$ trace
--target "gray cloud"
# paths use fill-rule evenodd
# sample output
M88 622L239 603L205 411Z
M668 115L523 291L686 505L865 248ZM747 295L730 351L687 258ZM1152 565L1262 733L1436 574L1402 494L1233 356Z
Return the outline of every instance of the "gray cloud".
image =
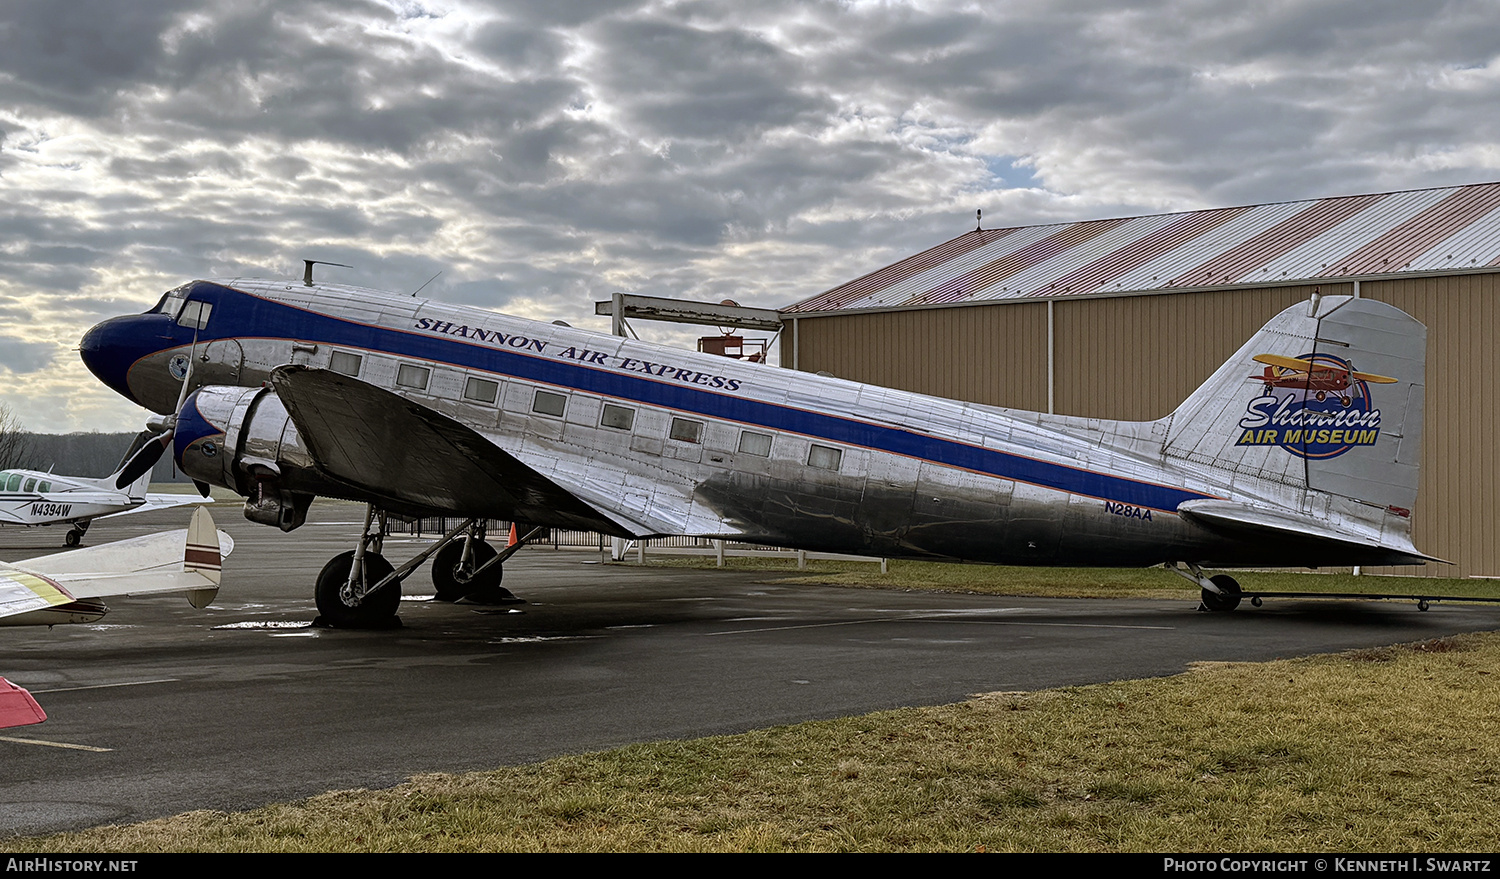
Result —
M27 341L0 334L0 366L13 373L22 374L34 372L44 368L50 364L57 352L53 345L44 343Z
M17 3L0 6L0 321L9 327L38 314L65 340L104 315L141 309L186 277L297 274L304 256L353 264L328 278L408 292L443 270L424 295L592 325L591 303L616 289L780 305L971 229L976 208L995 226L1500 179L1499 24L1484 2L1153 2L1125 5L1083 0L997 4L694 3L361 0Z

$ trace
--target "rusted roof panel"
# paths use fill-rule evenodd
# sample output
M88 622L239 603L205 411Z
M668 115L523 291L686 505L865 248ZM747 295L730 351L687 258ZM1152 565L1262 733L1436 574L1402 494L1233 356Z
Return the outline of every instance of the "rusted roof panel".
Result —
M784 309L789 315L849 309L911 307L1006 299L1156 291L1178 288L1219 287L1500 266L1500 182L1465 186L1340 197L1158 215L971 232Z

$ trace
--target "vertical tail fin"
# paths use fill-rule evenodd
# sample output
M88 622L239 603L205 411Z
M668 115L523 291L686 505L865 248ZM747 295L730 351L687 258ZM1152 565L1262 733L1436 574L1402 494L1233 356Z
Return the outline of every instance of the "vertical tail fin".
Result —
M1234 481L1263 480L1280 489L1324 492L1383 509L1408 521L1417 495L1424 394L1426 327L1392 305L1348 297L1316 297L1277 314L1169 417L1165 455L1232 472Z
M206 508L199 506L195 510L186 533L183 563L183 572L196 572L213 583L212 587L188 591L188 602L195 608L201 609L208 606L216 597L221 577L222 559L218 534L214 523Z
M98 482L112 489L124 490L131 499L143 499L147 494L154 464L162 453L161 435L148 430L137 435L121 460L116 471Z

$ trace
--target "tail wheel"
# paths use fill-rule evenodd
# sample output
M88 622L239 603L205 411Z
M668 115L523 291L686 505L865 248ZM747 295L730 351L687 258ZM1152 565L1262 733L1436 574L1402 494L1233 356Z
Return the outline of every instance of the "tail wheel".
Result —
M497 551L487 543L478 540L473 543L472 563L468 570L459 570L464 548L464 540L454 540L433 555L431 573L437 600L451 602L471 594L499 586L503 577L502 565L496 564L475 576L472 572L497 555Z
M1210 578L1211 582L1221 590L1218 594L1206 588L1201 591L1201 600L1204 607L1208 610L1218 612L1225 612L1234 610L1239 606L1241 599L1241 590L1238 582L1228 575L1219 574Z
M344 593L353 564L354 551L350 550L334 557L324 567L318 576L315 589L315 599L320 616L325 624L338 628L385 628L396 624L401 595L399 582L393 582L373 593L367 593L357 605ZM366 552L363 561L362 579L367 587L376 584L394 571L393 566L378 553Z

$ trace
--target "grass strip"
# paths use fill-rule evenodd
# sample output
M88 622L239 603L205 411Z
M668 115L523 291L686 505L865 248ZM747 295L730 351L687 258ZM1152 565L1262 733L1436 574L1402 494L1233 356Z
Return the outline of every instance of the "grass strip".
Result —
M390 790L340 792L242 813L198 812L140 824L0 843L0 849L17 852L288 851L871 851L1491 852L1500 849L1494 817L1500 796L1500 637L1492 633L1335 655L1262 663L1207 663L1175 677L1024 693L992 694L949 706L901 710L697 740L655 743L466 775L423 775Z
M1161 568L1102 568L1018 567L891 561L888 573L881 574L877 562L810 559L805 569L796 569L794 560L758 557L727 557L725 570L760 570L775 576L778 583L973 593L1015 596L1089 598L1165 598L1191 600L1199 593L1186 579ZM1400 595L1415 594L1500 599L1500 580L1368 575L1354 576L1347 570L1326 572L1230 571L1245 591L1286 592L1359 593ZM717 566L711 556L648 556L647 565L712 569Z

